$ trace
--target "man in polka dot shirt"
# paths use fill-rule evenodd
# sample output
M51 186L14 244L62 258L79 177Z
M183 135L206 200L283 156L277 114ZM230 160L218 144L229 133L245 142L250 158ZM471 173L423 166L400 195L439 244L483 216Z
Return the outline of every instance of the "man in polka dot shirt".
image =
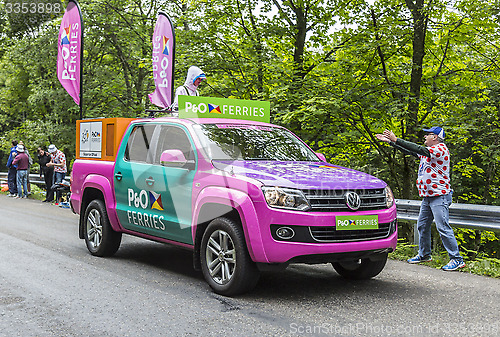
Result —
M419 254L407 261L410 263L431 262L431 225L434 220L444 246L450 257L449 263L441 268L449 272L466 266L459 252L458 245L453 230L449 224L449 207L452 202L452 190L450 184L450 152L444 143L445 133L441 127L435 126L429 129L423 129L426 134L423 146L397 138L392 131L386 130L382 133L375 136L380 140L386 142L405 153L414 155L419 158L420 162L416 184L419 194L423 198L417 223L419 234Z

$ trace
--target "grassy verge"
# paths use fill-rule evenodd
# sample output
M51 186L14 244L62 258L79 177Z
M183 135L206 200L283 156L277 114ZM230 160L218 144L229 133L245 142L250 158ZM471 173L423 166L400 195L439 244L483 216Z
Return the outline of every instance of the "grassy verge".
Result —
M492 258L485 256L477 256L473 259L471 259L463 254L466 266L459 271L480 275L487 276L496 278L500 278L500 259ZM416 255L414 251L415 245L411 244L401 239L398 241L398 245L395 251L389 254L389 258L396 260L406 261L408 259ZM434 251L432 255L433 260L430 262L420 263L431 267L439 269L449 261L448 254L444 251Z
M45 190L34 184L31 184L31 194L27 197L30 199L40 200L44 200L46 195L46 194ZM9 194L8 190L7 192L1 192L1 194L9 195L7 194Z

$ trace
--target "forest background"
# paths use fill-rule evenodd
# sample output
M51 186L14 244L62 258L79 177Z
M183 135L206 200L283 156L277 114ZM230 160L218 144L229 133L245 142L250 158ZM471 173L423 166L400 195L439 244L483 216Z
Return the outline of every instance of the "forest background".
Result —
M271 122L287 127L303 139L315 150L325 154L329 162L365 171L388 182L397 198L418 199L415 183L418 161L410 156L405 156L377 140L374 135L388 128L404 139L423 144L423 127L442 125L446 132L446 142L452 154L452 182L454 202L500 205L500 58L500 2L493 0L378 0L371 2L358 0L80 0L85 28L83 78L83 112L85 117L145 117L144 109L152 108L147 95L154 91L151 58L151 39L158 10L163 10L172 17L176 29L175 86L183 85L188 66L197 64L209 77L200 87L201 95L271 101ZM79 109L57 80L56 71L57 40L62 13L7 13L6 8L19 0L0 0L0 170L4 171L11 139L23 140L33 155L37 147L54 143L65 152L69 162L75 157L75 122L79 116ZM62 4L59 0L26 0L31 3Z

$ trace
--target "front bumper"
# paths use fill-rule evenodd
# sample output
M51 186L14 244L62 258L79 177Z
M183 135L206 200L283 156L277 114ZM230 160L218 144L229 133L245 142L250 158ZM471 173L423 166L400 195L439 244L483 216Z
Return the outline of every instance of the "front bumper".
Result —
M309 235L295 237L296 241L279 239L271 230L281 226L288 226L295 229L301 229L302 234L311 233L311 228L320 229L324 228L335 231L335 215L352 215L352 212L323 213L315 212L305 212L271 209L265 204L259 203L256 207L259 224L247 224L248 230L254 225L260 226L261 240L266 259L266 261L257 259L255 262L264 263L293 263L312 259L314 263L331 262L348 253L354 256L357 252L392 251L396 248L397 238L396 206L382 210L355 212L356 215L378 214L379 224L388 224L391 228L383 235L361 238L351 237L348 241L340 239L324 240L320 241Z

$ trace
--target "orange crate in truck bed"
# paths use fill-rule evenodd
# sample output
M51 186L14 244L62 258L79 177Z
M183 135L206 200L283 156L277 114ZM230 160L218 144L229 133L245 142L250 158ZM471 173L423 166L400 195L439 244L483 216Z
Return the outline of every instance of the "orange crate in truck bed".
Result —
M136 118L97 118L93 119L78 120L76 126L76 159L88 159L114 161L116 154L124 133L130 122Z

